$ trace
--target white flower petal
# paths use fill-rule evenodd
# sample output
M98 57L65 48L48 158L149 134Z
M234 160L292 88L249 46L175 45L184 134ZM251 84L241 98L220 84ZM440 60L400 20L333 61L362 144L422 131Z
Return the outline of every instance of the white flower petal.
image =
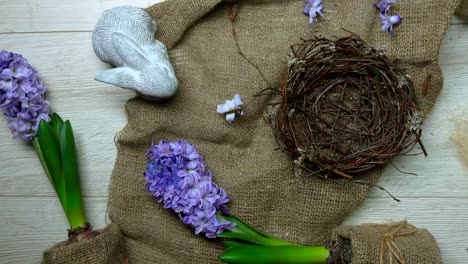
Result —
M229 124L233 122L235 118L235 113L231 113L226 115L226 120Z
M233 101L234 105L235 105L234 107L236 108L244 104L244 102L243 102L241 97L239 93L236 93L232 101Z
M217 105L217 111L219 114L223 114L227 112L232 110L233 109L232 104L228 104L228 102L225 102L227 103Z

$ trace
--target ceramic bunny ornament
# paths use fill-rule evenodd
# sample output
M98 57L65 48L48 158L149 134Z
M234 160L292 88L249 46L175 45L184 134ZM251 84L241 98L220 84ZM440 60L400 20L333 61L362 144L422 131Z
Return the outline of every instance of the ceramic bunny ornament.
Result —
M124 88L134 90L143 95L144 98L151 100L165 99L171 97L177 92L178 84L173 67L170 62L167 50L163 43L153 38L157 30L157 24L143 9L129 6L121 6L105 11L96 25L92 40L95 53L102 61L112 64L115 68L107 70L98 74L95 79L102 82L115 85Z

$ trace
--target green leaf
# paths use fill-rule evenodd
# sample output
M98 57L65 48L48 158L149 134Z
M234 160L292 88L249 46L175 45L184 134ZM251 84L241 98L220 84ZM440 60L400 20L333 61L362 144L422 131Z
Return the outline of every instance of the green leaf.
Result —
M254 235L258 235L270 238L277 239L261 231L255 229L241 220L231 215L221 215L221 217L217 217L236 224L236 227L243 231L243 232Z
M276 238L265 233L255 229L241 220L231 215L216 215L220 221L229 221L236 224L236 227L229 232L225 232L218 235L218 237L226 237L248 241L252 243L266 245L296 245L296 244Z
M49 171L47 167L47 165L44 159L37 137L33 139L32 143L35 150L37 154L43 168L45 172L48 177L51 184L53 184L52 178Z
M274 246L274 247L254 245L238 245L240 246L230 247L218 258L225 262L235 264L314 264L319 264L326 263L327 259L329 256L329 251L324 247L298 246Z
M219 234L218 233L217 237L224 238L238 239L241 240L256 244L268 246L272 246L291 245L296 245L293 243L277 239L268 238L263 236L258 235L241 233L233 232L224 232Z
M63 166L63 175L65 182L67 206L67 215L72 229L82 226L86 223L84 208L82 198L80 184L79 171L77 159L76 148L73 131L71 124L68 120L61 126L61 128L59 140L60 144L61 158Z
M242 245L246 245L244 243L233 241L223 241L223 243L226 247L230 248L228 247L233 247Z
M38 146L40 150L40 154L47 168L49 178L50 178L53 186L66 213L67 213L67 207L66 194L65 183L62 174L62 160L58 143L53 131L49 124L45 121L41 119L37 132Z
M51 117L50 125L55 136L58 142L60 135L62 128L64 122L58 114L54 113Z

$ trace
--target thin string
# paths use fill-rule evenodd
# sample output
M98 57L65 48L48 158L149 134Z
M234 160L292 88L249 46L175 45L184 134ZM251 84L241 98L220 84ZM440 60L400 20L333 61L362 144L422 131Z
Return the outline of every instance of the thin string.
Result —
M267 87L254 94L252 99L246 103L246 104L239 108L229 111L222 113L225 115L233 113L239 113L243 110L254 101L259 97L265 95L270 95L265 93L266 91L270 91L273 93L277 93L277 89L271 88L274 87L270 85L268 80L264 74L255 63L246 56L242 51L239 44L235 27L235 23L240 7L238 3L234 3L229 6L229 10L228 17L231 22L231 29L233 38L236 46L237 52L240 56L244 58L259 74L265 83L266 83Z
M383 224L364 224L361 226L372 227L387 227L387 232L381 236L380 247L379 263L384 264L385 255L385 251L388 250L388 263L391 264L395 263L398 264L406 264L405 259L398 245L395 241L395 238L399 237L403 237L410 236L416 234L418 230L414 225L408 224L406 220L402 221L393 223ZM402 231L403 229L407 229L406 231Z
M242 51L239 44L236 31L235 28L235 21L237 17L239 8L239 4L233 4L229 6L229 18L231 22L231 25L232 33L236 46L238 54L242 56L252 67L254 67L259 74L265 82L267 86L272 87L264 74L255 63L252 62Z

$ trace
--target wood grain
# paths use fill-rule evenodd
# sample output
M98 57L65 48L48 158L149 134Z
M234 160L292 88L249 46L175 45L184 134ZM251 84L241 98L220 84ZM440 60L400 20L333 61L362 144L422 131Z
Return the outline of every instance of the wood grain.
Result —
M440 64L444 65L447 64L462 64L466 65L468 60L468 28L467 24L462 24L458 25L451 25L448 30L444 39L441 50L439 56Z
M126 101L134 96L134 92L93 81L94 74L110 67L96 59L91 46L91 32L102 11L114 6L130 4L145 7L162 0L34 0L14 1L0 0L0 48L23 54L39 71L42 79L49 87L48 98L54 110L72 121L76 134L81 164L82 183L89 219L98 229L105 226L108 184L116 154L113 137L127 123L123 107ZM438 240L445 263L453 264L466 263L468 239L468 169L464 166L448 136L452 128L450 119L467 111L468 88L468 20L464 18L454 18L445 38L440 54L440 61L444 75L444 88L433 110L425 121L423 140L430 157L399 157L394 160L395 165L402 170L419 174L414 176L401 173L392 166L387 166L378 183L401 199L402 203L396 203L384 193L374 188L365 202L345 223L352 224L408 219L412 224L428 228ZM18 140L12 142L11 135L5 125L0 125L0 259L0 263L39 263L43 250L66 238L67 223L54 191L50 185L31 147Z
M67 221L57 197L52 197L33 198L29 197L2 197L1 202L1 208L0 225L2 234L0 240L0 263L5 264L10 263L27 264L40 263L43 251L57 243L67 239L67 230L69 228ZM105 216L107 204L107 198L84 198L88 219L97 230L106 226L106 221Z
M78 1L72 0L24 0L20 1L0 0L0 16L2 20L0 24L0 33L38 32L67 31L91 31L104 10L112 8L116 6L129 5L141 7L147 7L163 0L82 0Z

